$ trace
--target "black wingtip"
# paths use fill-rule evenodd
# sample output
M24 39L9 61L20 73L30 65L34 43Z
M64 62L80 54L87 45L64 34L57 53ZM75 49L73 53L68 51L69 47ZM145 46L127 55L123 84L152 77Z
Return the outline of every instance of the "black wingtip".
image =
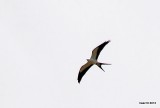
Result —
M80 81L78 80L79 85L80 83Z
M104 42L107 43L111 42L111 40L110 40L106 41Z
M107 40L109 41L106 41L100 45L104 45L104 46L109 43L111 42L111 40Z
M79 85L81 80L82 79L77 78Z

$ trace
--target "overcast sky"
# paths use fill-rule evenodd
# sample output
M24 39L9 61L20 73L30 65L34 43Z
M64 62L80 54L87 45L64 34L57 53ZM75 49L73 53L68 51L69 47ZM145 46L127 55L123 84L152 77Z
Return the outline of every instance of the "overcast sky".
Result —
M0 108L160 108L160 47L160 0L0 0ZM101 62L111 63L113 65L103 66L103 67L106 72L104 72L96 66L93 66L86 74L83 78L80 85L77 81L77 78L80 67L86 62L86 59L90 58L91 52L95 47L107 40L112 40L101 53L98 60ZM143 105L139 104L139 102L157 102L157 104Z

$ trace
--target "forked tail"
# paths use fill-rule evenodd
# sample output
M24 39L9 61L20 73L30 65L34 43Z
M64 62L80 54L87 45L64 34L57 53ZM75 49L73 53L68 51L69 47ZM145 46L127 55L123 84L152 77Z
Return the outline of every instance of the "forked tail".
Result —
M105 72L103 68L100 66L105 65L112 65L108 63L97 63L97 66Z

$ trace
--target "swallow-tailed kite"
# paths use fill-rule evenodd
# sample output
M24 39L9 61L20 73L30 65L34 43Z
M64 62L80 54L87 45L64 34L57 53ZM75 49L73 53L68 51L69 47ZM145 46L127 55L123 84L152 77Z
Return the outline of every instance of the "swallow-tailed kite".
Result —
M103 65L110 65L112 64L105 63L101 63L97 61L99 55L101 51L105 46L107 44L111 41L110 40L106 41L100 45L95 48L92 52L91 58L86 60L89 61L81 67L78 75L78 80L79 84L82 78L91 66L95 64L96 65L101 69L104 71L102 67L100 66Z

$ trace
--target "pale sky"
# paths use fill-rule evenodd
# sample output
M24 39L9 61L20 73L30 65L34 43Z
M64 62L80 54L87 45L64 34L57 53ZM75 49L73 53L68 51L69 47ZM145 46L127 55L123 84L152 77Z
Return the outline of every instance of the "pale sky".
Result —
M160 108L160 47L160 0L1 0L0 3L0 108ZM91 52L95 47L107 40L112 40L102 51L98 60L101 62L111 63L113 65L103 67L106 72L104 72L96 66L93 66L86 74L79 85L77 78L80 67L86 62L86 59L90 58ZM158 104L148 104L142 105L138 102L155 102Z

